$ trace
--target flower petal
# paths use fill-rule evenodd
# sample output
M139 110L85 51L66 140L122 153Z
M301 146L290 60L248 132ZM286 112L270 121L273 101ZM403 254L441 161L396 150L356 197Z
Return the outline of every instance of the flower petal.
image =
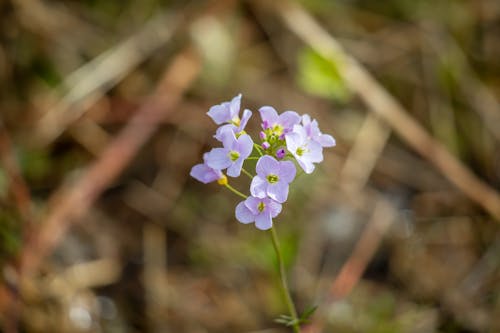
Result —
M259 198L265 198L266 196L267 182L265 178L262 178L258 176L255 176L252 180L250 187L250 191L252 196Z
M300 135L298 133L292 132L285 135L285 138L287 150L293 154L295 154L296 150L300 147L301 141Z
M243 96L240 94L236 96L231 100L229 108L230 119L231 121L234 117L238 116L240 109L241 97Z
M322 152L323 150L322 146L318 143L314 141L310 141L308 144L308 152L307 157L311 162L316 163L323 161L323 156Z
M269 106L264 106L259 109L259 112L261 116L263 122L266 121L271 125L273 125L277 123L279 118L277 112L273 107Z
M240 158L230 165L227 170L227 175L233 177L239 177L241 173L241 171L243 164L244 159L240 157Z
M295 177L296 173L296 168L293 162L289 161L282 161L284 162L280 162L278 175L280 180L282 180L288 183L292 182Z
M240 125L238 128L238 132L240 132L244 130L248 122L248 121L252 115L252 111L248 109L245 109L243 112L243 113L242 117L240 121Z
M235 211L235 215L237 220L242 223L247 224L252 222L256 219L255 218L254 214L246 207L245 202L246 201L242 201L236 206Z
M207 165L203 164L198 164L194 166L193 166L190 173L191 176L201 182L205 184L218 180L222 175L220 171L209 168Z
M220 133L221 141L223 144L224 148L231 150L234 150L237 143L237 140L232 126L222 126L221 129Z
M279 203L275 201L271 200L269 200L268 204L267 202L267 207L270 214L272 218L274 218L279 215L282 209L282 205Z
M273 174L277 174L279 170L279 162L275 159L269 155L265 155L265 156L260 157L256 165L256 169L257 175L258 175L264 178L268 176L267 175L271 173Z
M336 145L336 141L335 140L331 135L325 134L321 134L317 142L323 147L332 147Z
M230 103L228 102L224 102L220 104L212 106L207 113L208 116L211 117L214 122L219 125L223 123L231 121L232 117L231 118Z
M298 157L296 156L297 161L300 166L301 166L305 173L310 174L314 171L315 167L313 163L305 156Z
M235 125L231 124L226 124L220 127L216 130L216 134L214 136L218 141L223 142L224 142L225 138L226 135L230 135L226 132L228 131L232 131L234 133L237 129Z
M245 201L245 205L254 215L258 215L260 212L258 208L259 205L262 200L262 199L257 198L250 196Z
M286 111L279 115L279 122L285 129L292 130L293 126L299 124L301 120L301 118L296 112L292 111Z
M273 184L269 184L267 187L267 195L272 199L280 203L281 203L285 202L288 196L289 186L286 182L282 181Z
M251 154L253 147L253 142L250 136L246 134L242 134L237 140L236 150L240 153L240 158L245 159Z
M228 150L224 148L214 148L209 152L207 153L206 158L206 164L211 168L215 169L220 170L228 168L231 164L231 160L228 156Z
M263 230L267 230L271 228L272 226L272 221L271 216L269 212L263 212L261 213L255 217L255 224L258 229Z

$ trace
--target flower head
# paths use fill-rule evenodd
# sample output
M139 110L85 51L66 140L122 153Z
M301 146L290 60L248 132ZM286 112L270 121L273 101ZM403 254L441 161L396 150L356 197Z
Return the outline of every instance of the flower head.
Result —
M237 138L234 132L230 129L226 129L221 134L222 144L223 142L223 148L214 148L207 154L206 163L211 169L222 170L227 168L227 175L233 177L238 177L240 174L244 160L250 155L253 147L253 142L249 135L243 134Z
M271 228L273 224L271 219L276 217L281 212L282 206L281 204L269 198L257 198L251 196L238 204L235 210L235 214L238 221L245 224L255 222L256 227L261 230L266 230Z
M301 118L296 112L292 111L286 111L278 115L277 111L273 107L269 106L264 106L259 109L260 114L262 119L262 126L267 136L273 136L276 138L283 139L285 134L292 131L294 125L299 124Z
M221 171L216 169L210 168L207 164L207 157L208 153L205 153L203 157L204 163L193 166L190 173L192 177L205 184L218 180L225 177Z
M299 125L295 125L292 132L288 133L285 138L288 151L295 157L298 163L302 168L308 174L312 173L315 167L314 164L323 161L322 146L317 142L309 139L305 129Z
M265 155L258 160L256 167L257 174L251 182L250 191L253 197L262 198L268 197L280 203L285 202L288 196L289 187L289 183L292 182L295 177L296 171L294 164L289 161L278 161L271 156Z
M318 124L316 120L311 120L309 115L306 114L302 116L302 123L308 138L309 139L318 143L323 147L332 147L336 145L335 139L330 135L326 134L322 134L319 128Z

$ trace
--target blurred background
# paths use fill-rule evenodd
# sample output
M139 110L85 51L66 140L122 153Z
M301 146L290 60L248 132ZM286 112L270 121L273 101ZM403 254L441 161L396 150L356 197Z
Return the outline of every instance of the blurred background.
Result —
M235 221L234 208L240 199L216 183L204 185L188 176L192 166L202 161L202 154L218 144L212 137L217 126L205 115L210 107L243 93L242 106L255 112L246 131L256 136L260 125L257 109L265 104L318 118L321 130L336 137L337 147L325 150L325 160L312 175L303 175L293 185L289 198L275 222L285 254L293 297L300 312L314 304L319 308L303 332L500 332L500 104L500 2L495 0L389 1L346 0L260 1L186 1L152 0L96 1L0 0L0 326L3 332L290 332L273 320L286 310L279 287L275 256L268 234ZM248 178L230 179L232 186L247 192Z

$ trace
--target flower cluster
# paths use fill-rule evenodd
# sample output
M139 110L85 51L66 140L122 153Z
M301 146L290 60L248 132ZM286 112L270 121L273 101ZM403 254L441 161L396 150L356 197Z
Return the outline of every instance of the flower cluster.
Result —
M296 164L307 174L313 173L315 165L323 160L323 147L335 147L335 139L330 135L321 133L317 121L312 119L306 114L301 116L293 111L286 111L280 114L271 106L264 106L259 109L261 120L260 143L255 143L251 137L245 132L245 128L252 114L251 110L245 109L240 117L241 94L228 101L211 107L207 114L219 126L214 137L221 143L221 147L214 148L203 156L203 163L193 166L190 175L201 182L208 183L216 181L246 199L236 206L235 213L237 220L245 224L254 222L257 229L266 230L272 228L272 220L281 212L283 203L287 200L290 183L294 180L297 173ZM246 196L233 188L228 183L226 175L232 177L239 177L242 171L252 178L250 186L250 196ZM243 168L244 162L251 159L257 160L255 171L255 176Z

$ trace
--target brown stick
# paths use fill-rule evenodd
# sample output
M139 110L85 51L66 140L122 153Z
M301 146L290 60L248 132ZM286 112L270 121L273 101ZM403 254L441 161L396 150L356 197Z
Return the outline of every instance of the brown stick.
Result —
M54 194L51 200L51 206L35 238L27 244L22 254L22 265L24 277L28 277L35 272L43 258L53 250L71 225L84 214L97 198L102 193L130 162L139 149L153 134L164 117L173 111L174 106L178 103L182 95L198 74L200 66L199 62L191 50L187 50L178 55L168 69L152 97L141 107L130 121L110 143L103 152L100 158L87 168L79 179L71 184L67 184Z
M482 207L500 223L500 197L496 191L474 174L439 142L434 139L421 125L410 116L408 111L384 89L361 64L345 52L340 44L330 35L305 11L297 4L292 4L288 1L282 1L275 9L290 30L296 33L300 38L317 52L326 58L331 60L338 64L340 74L352 91L357 93L374 112L389 124L398 135L411 147L429 161L453 184L472 200Z

